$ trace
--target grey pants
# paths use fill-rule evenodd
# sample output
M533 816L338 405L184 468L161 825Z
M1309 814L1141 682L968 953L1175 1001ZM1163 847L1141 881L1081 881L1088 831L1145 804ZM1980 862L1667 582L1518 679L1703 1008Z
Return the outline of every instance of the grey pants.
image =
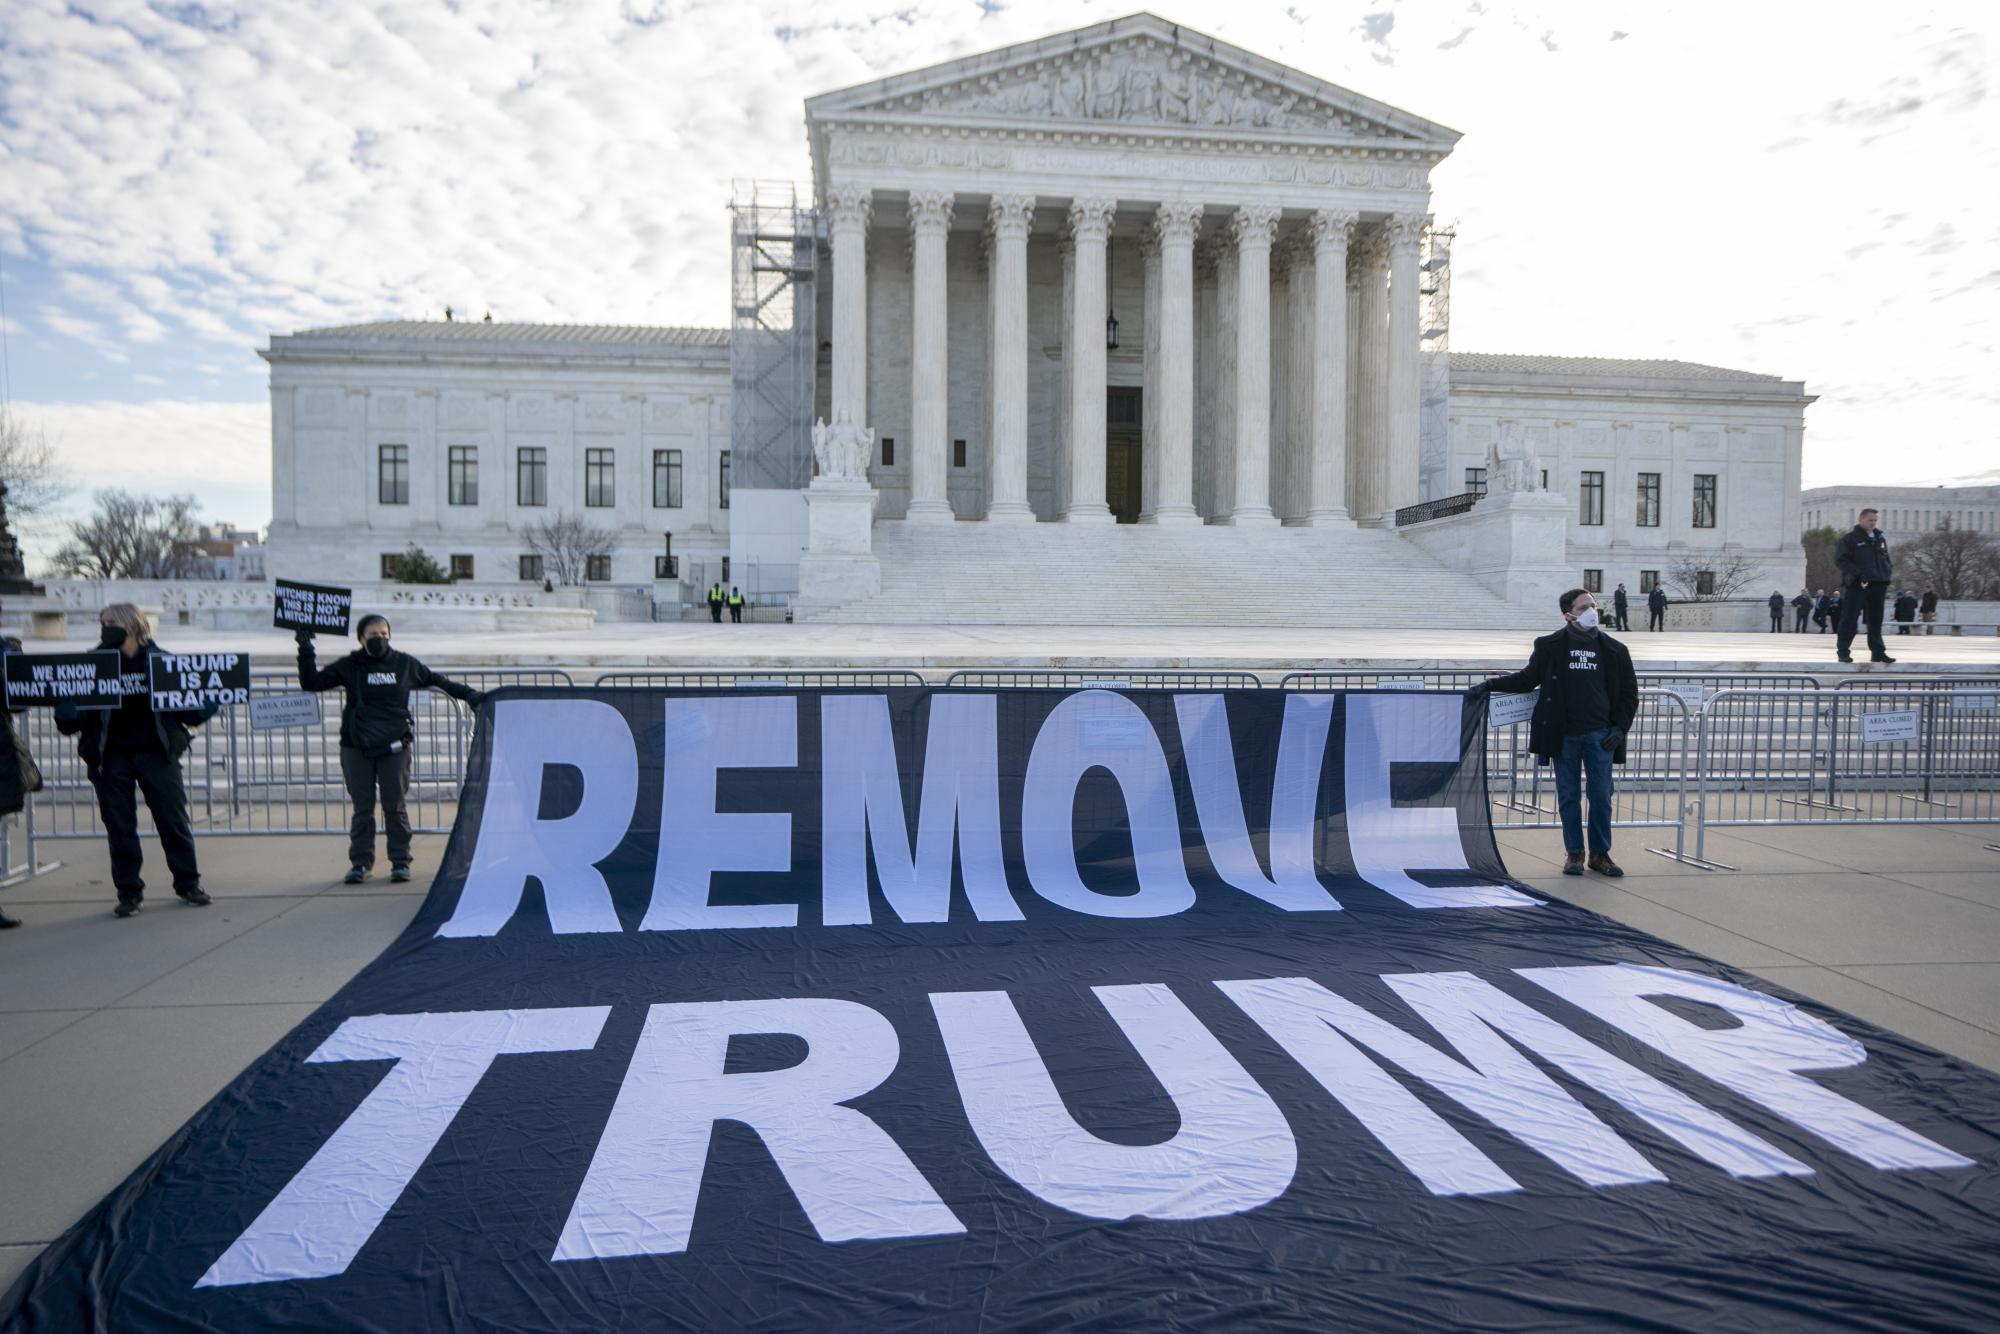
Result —
M340 751L342 768L353 811L350 836L350 863L370 868L374 865L375 807L379 796L386 832L390 864L407 864L411 858L412 830L405 803L411 772L411 749L407 746L381 757L371 757L354 748L343 747Z

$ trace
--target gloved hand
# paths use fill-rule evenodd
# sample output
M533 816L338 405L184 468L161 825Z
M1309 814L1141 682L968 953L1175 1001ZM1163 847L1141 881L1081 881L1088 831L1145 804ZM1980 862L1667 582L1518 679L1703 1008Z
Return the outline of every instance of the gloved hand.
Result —
M312 644L314 639L313 632L303 628L295 629L295 640L301 648Z
M475 712L481 709L486 702L488 697L486 692L474 690L465 701L468 707Z
M54 717L60 721L72 721L80 716L80 708L74 700L63 700L57 702L54 707Z
M1476 706L1485 704L1492 691L1492 685L1490 681L1482 681L1467 688L1466 693L1467 701Z
M1626 739L1626 730L1612 727L1607 733L1601 745L1602 749L1608 752L1614 752L1622 746Z

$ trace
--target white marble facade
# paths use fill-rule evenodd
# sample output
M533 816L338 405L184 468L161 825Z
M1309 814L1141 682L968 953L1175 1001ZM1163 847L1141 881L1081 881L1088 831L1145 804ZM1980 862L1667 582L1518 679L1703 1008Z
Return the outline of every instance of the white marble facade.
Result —
M729 444L728 336L721 330L396 321L274 336L262 355L271 365L273 492L269 569L272 576L348 584L379 580L382 560L414 543L447 567L470 562L469 583L524 583L520 557L532 553L524 534L545 519L571 515L612 533L611 560L590 582L651 588L668 531L677 556L716 561L728 552L728 509L724 506L721 471ZM654 488L655 455L679 466L679 493Z

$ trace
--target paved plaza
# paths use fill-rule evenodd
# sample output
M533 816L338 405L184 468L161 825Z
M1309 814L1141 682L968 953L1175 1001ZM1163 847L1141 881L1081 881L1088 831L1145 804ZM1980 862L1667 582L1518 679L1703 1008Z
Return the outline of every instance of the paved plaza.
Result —
M680 668L689 670L733 667L1100 668L1233 668L1267 672L1361 668L1518 667L1527 660L1532 636L1525 632L1414 628L1396 624L1355 631L1270 626L876 626L693 622L601 623L589 633L432 633L414 629L396 631L396 646L436 664ZM2000 635L1888 636L1894 669L1836 664L1832 635L1672 631L1659 633L1620 633L1641 670L1699 669L1712 671L1807 670L1822 676L1873 671L2000 672ZM260 667L288 666L296 655L291 633L269 629L214 631L169 625L160 629L161 642L176 652L248 651ZM336 652L334 638L320 644L322 659Z
M345 884L338 837L207 838L200 846L214 907L192 910L161 893L133 921L114 921L103 844L95 840L43 844L61 868L0 893L0 904L27 924L0 937L0 1148L10 1189L0 1197L0 1287L230 1081L389 944L417 912L424 885ZM1618 848L1628 874L1623 881L1563 878L1555 830L1499 831L1508 867L1526 883L1992 1070L2000 1070L2000 851L2000 825L1711 830L1707 851L1742 870L1704 873L1644 852L1650 830L1621 831ZM445 840L420 837L418 867L435 868Z

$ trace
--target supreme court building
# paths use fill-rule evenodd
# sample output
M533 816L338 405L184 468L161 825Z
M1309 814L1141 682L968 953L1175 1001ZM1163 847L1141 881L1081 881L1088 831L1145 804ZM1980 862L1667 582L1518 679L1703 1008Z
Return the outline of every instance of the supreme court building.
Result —
M811 567L816 494L812 423L865 433L865 516L840 542L841 561L879 562L881 595L926 588L945 620L956 602L994 598L993 563L1005 554L1008 589L1045 606L1084 561L1101 590L1125 567L1363 581L1319 618L1367 607L1366 584L1410 579L1441 600L1500 586L1423 526L1493 511L1486 470L1494 447L1532 454L1535 503L1569 521L1541 563L1579 583L1649 582L1677 564L1746 560L1788 589L1802 572L1798 497L1805 391L1798 381L1689 363L1448 352L1450 239L1430 218L1430 172L1461 138L1456 131L1144 13L807 99L813 179L809 202L738 210L734 320L727 331L393 321L273 337L274 571L301 559L367 580L376 558L413 540L455 557L471 582L528 578L522 528L568 505L616 535L596 573L617 584L666 582L661 534L713 579L723 556L773 572L769 592ZM873 573L814 610L873 599Z

